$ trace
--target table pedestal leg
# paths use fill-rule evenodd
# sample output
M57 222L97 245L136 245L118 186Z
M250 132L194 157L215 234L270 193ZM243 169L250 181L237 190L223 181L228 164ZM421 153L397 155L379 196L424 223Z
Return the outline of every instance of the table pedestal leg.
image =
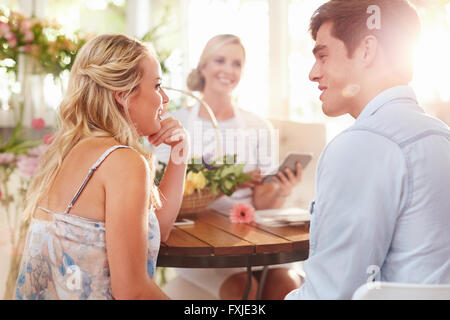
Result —
M261 300L262 292L265 282L268 270L269 269L268 266L264 266L264 268L263 268L259 282L257 293L257 297L256 298L257 300Z
M249 293L251 289L252 281L252 273L251 266L248 266L247 269L247 282L243 297L243 300L247 300L248 298Z
M258 286L257 294L256 298L257 300L261 300L262 292L264 286L268 271L268 266L264 266L263 270L262 271ZM249 293L251 289L252 283L252 273L251 266L247 266L247 282L243 297L243 300L247 300L248 298Z

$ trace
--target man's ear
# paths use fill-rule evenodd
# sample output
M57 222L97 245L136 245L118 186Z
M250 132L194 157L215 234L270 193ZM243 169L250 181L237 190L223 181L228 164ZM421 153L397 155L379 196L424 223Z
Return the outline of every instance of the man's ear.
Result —
M375 61L376 57L378 53L377 52L379 49L379 44L378 40L375 36L371 35L367 35L362 41L360 47L361 51L360 56L362 63L367 67L369 67L373 65Z
M125 93L122 91L114 91L114 97L117 102L118 103L124 108L126 107L126 103L124 97Z

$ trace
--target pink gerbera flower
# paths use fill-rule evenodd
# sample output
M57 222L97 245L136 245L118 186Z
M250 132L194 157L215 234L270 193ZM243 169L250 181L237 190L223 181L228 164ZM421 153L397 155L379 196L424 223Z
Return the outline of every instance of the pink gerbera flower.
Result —
M45 128L46 124L45 125L45 120L42 118L35 118L33 119L32 120L31 125L34 129L39 130L41 130Z
M245 203L238 203L240 204L235 204L229 213L230 213L230 219L232 223L249 223L254 221L254 213L255 209L250 205Z

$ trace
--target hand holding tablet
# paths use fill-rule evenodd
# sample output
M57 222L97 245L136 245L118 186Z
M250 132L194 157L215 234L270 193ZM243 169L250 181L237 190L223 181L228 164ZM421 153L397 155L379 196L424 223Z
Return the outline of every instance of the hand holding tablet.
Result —
M292 171L295 176L296 174L296 165L298 161L301 165L304 170L312 159L312 155L309 153L291 153L286 156L284 160L275 173L268 175L264 177L263 182L266 183L274 182L273 177L276 176L279 171L286 172L284 171L288 168Z

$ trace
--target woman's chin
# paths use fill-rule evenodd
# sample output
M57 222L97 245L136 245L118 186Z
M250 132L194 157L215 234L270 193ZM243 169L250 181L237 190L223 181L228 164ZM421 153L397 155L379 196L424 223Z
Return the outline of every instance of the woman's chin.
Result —
M155 134L159 132L161 128L161 125L159 121L157 119L156 122L154 126L151 127L153 128L148 128L145 131L146 134L143 136L150 136Z
M231 94L235 87L236 86L224 85L217 85L215 88L215 92L223 95L227 95Z

